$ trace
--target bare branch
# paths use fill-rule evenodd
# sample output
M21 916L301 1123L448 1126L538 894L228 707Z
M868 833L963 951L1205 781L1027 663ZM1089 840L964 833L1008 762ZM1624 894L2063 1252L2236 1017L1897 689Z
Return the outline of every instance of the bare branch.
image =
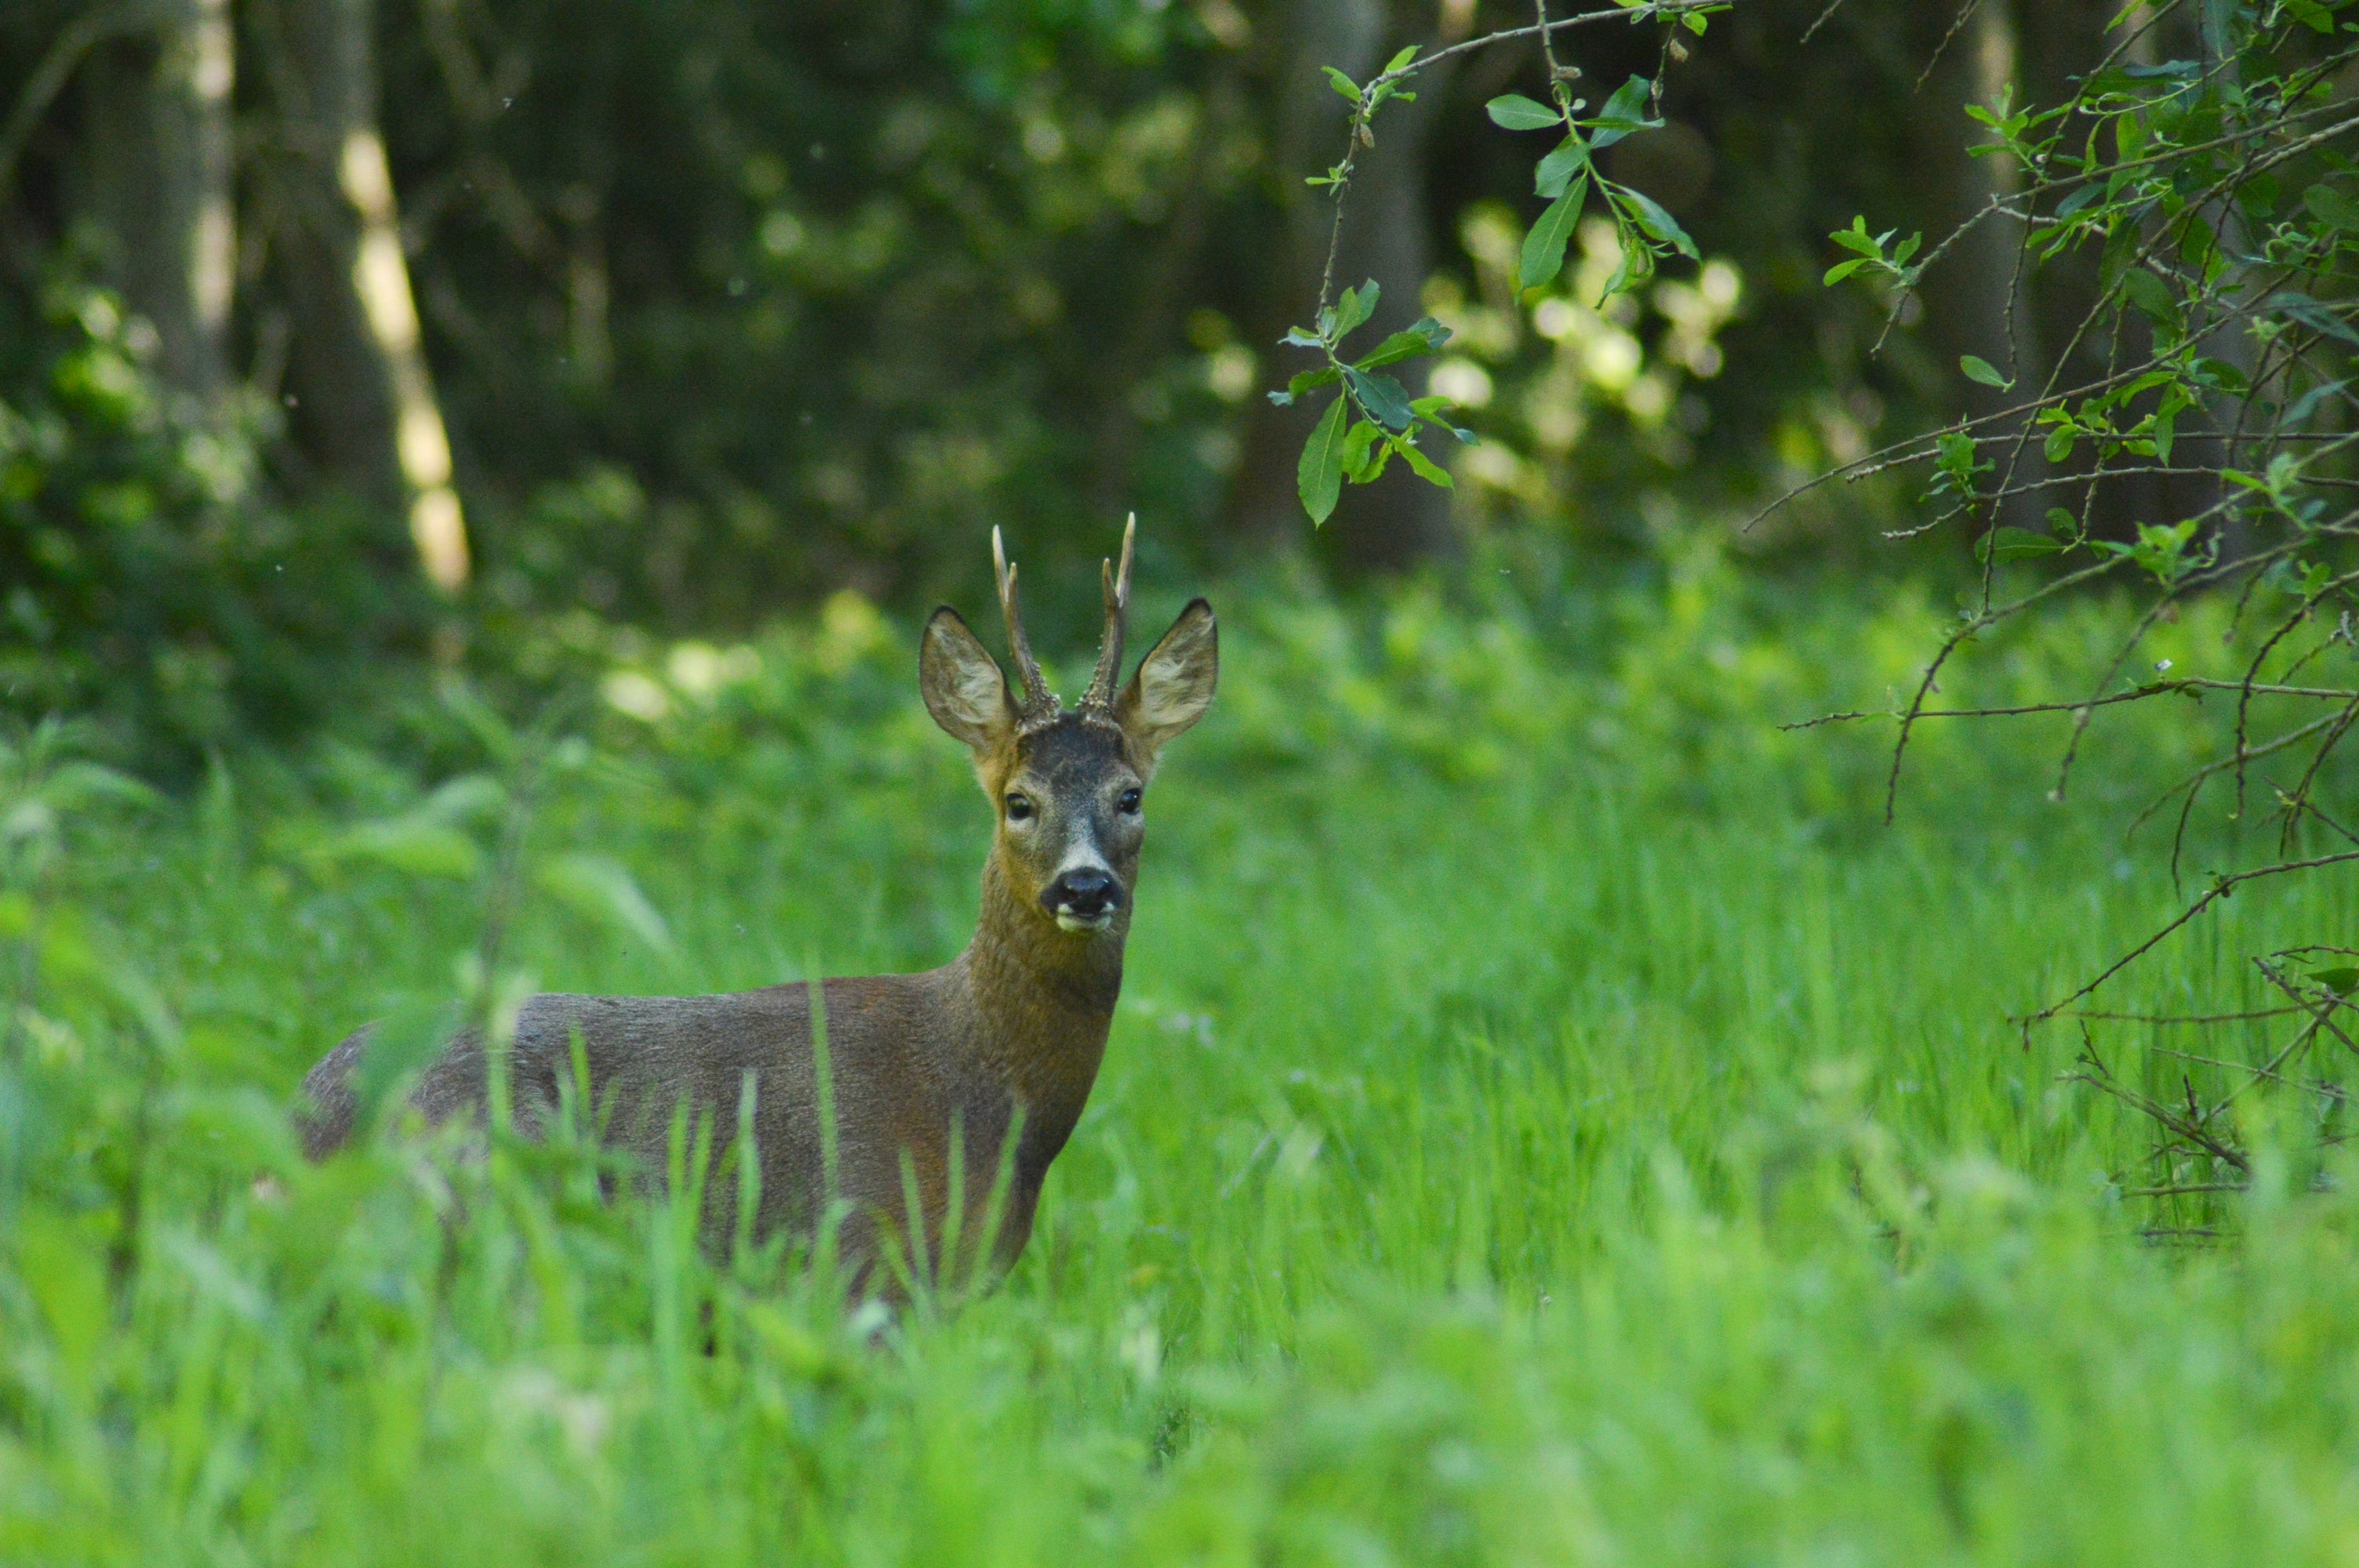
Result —
M2359 849L2301 860L2280 862L2216 878L2213 885L2177 916L2098 975L2061 1000L2031 1014L2022 1021L2026 1027L2056 1017L2067 1008L2088 996L2217 902L2230 895L2236 887L2254 881L2359 860Z

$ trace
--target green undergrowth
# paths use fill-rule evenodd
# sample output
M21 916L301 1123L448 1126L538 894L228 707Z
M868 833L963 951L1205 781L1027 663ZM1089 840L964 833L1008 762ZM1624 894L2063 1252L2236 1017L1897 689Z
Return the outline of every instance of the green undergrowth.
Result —
M566 1141L465 1159L387 1126L323 1167L301 1162L285 1117L302 1070L353 1025L540 988L696 991L940 963L965 940L987 820L957 751L915 703L912 631L849 599L740 646L630 646L559 627L545 655L595 678L589 706L504 717L458 685L419 697L406 744L224 756L186 797L165 798L76 762L71 730L17 737L1 808L8 1029L0 1052L0 1562L515 1563L2345 1563L2359 1553L2359 1217L2343 1167L2264 1093L2250 1102L2255 1190L2207 1211L2218 1246L2158 1249L2120 1191L2150 1140L2139 1119L2065 1078L2080 1040L2008 1022L2085 979L2177 910L2164 836L2121 837L2125 810L2218 750L2217 704L2135 708L2098 730L2065 802L2047 799L2066 719L1927 728L1889 829L1879 827L1889 726L1780 732L1778 721L1892 704L1939 627L1930 592L1783 603L1703 564L1575 616L1467 610L1430 590L1353 610L1273 590L1224 598L1223 697L1157 782L1136 937L1106 1069L1013 1277L980 1298L853 1314L790 1259L700 1256L688 1200L603 1202L592 1154ZM2243 955L2348 931L2351 889L2330 875L2240 893L2104 993L2124 1011L2251 1004ZM2126 616L2095 602L1965 654L1944 700L2021 704L2082 696ZM2197 610L2139 656L2225 669L2226 611ZM2198 825L2189 876L2254 852L2226 829ZM2166 1096L2189 1065L2153 1054L2114 1065Z

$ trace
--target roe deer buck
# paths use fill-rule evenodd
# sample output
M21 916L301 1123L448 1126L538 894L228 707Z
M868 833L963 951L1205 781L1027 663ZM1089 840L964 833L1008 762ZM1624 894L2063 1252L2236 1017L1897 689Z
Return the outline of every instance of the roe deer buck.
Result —
M1119 691L1136 520L1124 536L1120 568L1103 567L1105 628L1093 679L1071 712L1048 689L1019 619L1016 577L994 530L995 569L1021 694L953 609L937 609L924 628L919 684L935 721L966 745L997 821L973 940L952 963L924 973L822 981L825 1095L807 983L702 997L534 996L520 1011L508 1057L515 1125L528 1133L549 1128L574 1076L577 1036L603 1140L661 1173L676 1109L711 1119L713 1152L738 1139L741 1096L749 1097L759 1185L755 1234L841 1223L837 1244L855 1281L875 1267L886 1238L898 1230L919 1250L908 1266L945 1273L965 1262L938 1256L946 1221L962 1214L973 1235L1006 1163L994 1262L1005 1268L1025 1246L1044 1174L1074 1128L1099 1068L1120 986L1144 827L1141 801L1165 744L1205 714L1217 685L1217 626L1207 601L1191 601ZM356 1112L352 1078L375 1026L342 1041L307 1075L306 1152L321 1158L351 1137ZM492 1061L473 1032L455 1040L425 1070L409 1101L429 1121L484 1114ZM736 1227L734 1183L711 1182L704 1221L709 1242ZM821 1213L829 1181L843 1202L832 1217ZM835 1137L826 1138L824 1098L832 1098Z

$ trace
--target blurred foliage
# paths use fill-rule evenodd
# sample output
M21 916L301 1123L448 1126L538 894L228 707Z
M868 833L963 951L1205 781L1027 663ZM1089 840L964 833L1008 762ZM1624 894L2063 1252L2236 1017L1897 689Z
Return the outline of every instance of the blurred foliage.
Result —
M1226 5L889 6L753 13L735 6L572 9L439 1L384 34L390 140L425 313L484 543L486 591L504 605L589 607L675 631L742 623L781 602L851 587L900 604L979 584L991 525L1021 541L1040 590L1085 605L1111 518L1136 505L1171 570L1224 563L1267 544L1228 533L1242 437L1261 393L1298 368L1275 340L1312 308L1287 236L1329 149L1290 146L1283 103L1315 69L1310 19ZM1674 206L1714 263L1667 262L1663 283L1595 335L1602 240L1586 231L1580 266L1519 308L1504 277L1530 215L1528 146L1484 119L1483 99L1538 73L1519 45L1423 86L1439 101L1422 201L1386 220L1430 226L1436 276L1425 302L1452 326L1458 300L1490 307L1463 346L1502 382L1497 410L1469 421L1499 452L1477 460L1465 527L1533 527L1587 547L1628 546L1635 498L1663 482L1745 497L1861 445L1894 400L1922 415L1948 400L1935 354L1863 363L1875 312L1817 289L1826 233L1867 200L1937 222L1969 193L1921 178L1927 160L1961 165L1965 117L1928 114L1898 61L1932 49L1942 31L1911 8L1863 7L1808 49L1796 41L1820 8L1796 2L1740 6L1667 82L1670 127L1611 148L1611 169ZM1585 28L1574 50L1593 81L1617 81L1660 55L1653 27ZM1408 37L1523 23L1512 6L1430 17L1406 5L1368 16ZM1718 375L1734 351L1752 368L1740 384Z
M1470 614L1417 585L1353 609L1285 583L1221 593L1229 656L1221 704L1158 778L1133 968L1104 1074L1014 1276L956 1311L853 1314L777 1253L701 1254L691 1199L637 1196L577 1137L474 1149L377 1135L321 1166L301 1160L284 1113L299 1068L361 1017L430 1025L450 998L527 982L696 989L940 960L965 938L987 817L965 761L917 703L909 624L848 596L746 640L576 639L603 694L566 732L515 728L455 682L381 752L333 741L225 755L179 801L88 765L86 732L10 731L0 753L0 1555L43 1562L388 1562L1288 1563L1737 1560L1769 1539L1865 1563L2169 1560L2173 1546L2330 1563L2344 1540L2359 1228L2347 1155L2272 1144L2234 1253L2164 1261L2130 1239L2114 1172L2137 1135L2106 1103L2050 1089L2070 1042L2019 1048L2003 1015L2169 901L2158 853L2113 842L2110 812L2022 814L2007 784L2045 772L2050 730L1939 735L1899 832L1834 846L1820 812L1875 799L1878 742L1779 734L1770 719L1874 693L1940 615L1930 589L1798 605L1703 554L1595 609L1584 656L1570 658L1514 613ZM2069 691L2127 611L2093 600L2070 618L1967 652L1953 680L1962 698ZM498 838L530 800L513 937L487 975L477 963ZM2154 751L2205 743L2177 708L2153 708L2091 773L2135 787ZM2316 884L2223 911L2234 942L2348 908ZM2142 983L2157 995L2215 979L2201 939ZM2165 634L2186 657L2218 657L2220 624L2190 619ZM2159 1090L2202 1068L2155 1050L2137 1065ZM1973 824L2004 815L2029 844L1995 843Z
M2123 979L2119 1078L2158 1102L2234 1098L2250 1194L2174 1190L2168 1218L2240 1249L2165 1264L2130 1241L2145 1131L2122 1107L2057 1085L2084 1042L2008 1025L2120 951L2275 825L2236 816L2116 831L2169 778L2232 755L2240 707L2216 689L2108 709L2065 801L2042 797L2094 672L2229 681L2247 667L2343 681L2349 635L2275 653L2219 594L2153 616L2104 587L1972 632L1940 677L1942 703L2066 710L1917 730L1893 833L1877 832L1889 732L1777 729L1833 708L1888 715L1976 608L1972 562L1908 544L1872 574L1850 541L1921 515L1888 475L1738 531L1749 502L1954 415L2004 315L1934 291L1870 362L1893 293L1819 287L1852 215L1935 232L1989 190L1959 135L1986 22L2012 19L2029 102L2085 65L2116 0L1742 4L1670 78L1664 128L1609 148L1613 173L1674 210L1701 254L1610 302L1594 228L1538 297L1509 291L1533 217L1530 157L1478 105L1546 87L1527 54L1471 59L1446 84L1401 215L1434 242L1421 303L1455 333L1436 373L1484 441L1459 455L1456 558L1343 594L1292 548L1231 528L1240 463L1304 294L1291 92L1319 5L385 0L375 39L407 252L482 567L463 601L428 599L390 506L325 473L288 356L286 142L262 71L241 70L236 390L192 404L85 230L87 96L65 94L33 124L0 218L0 1559L44 1562L2126 1562L2349 1558L2359 1172L2300 1122L2301 1097L2149 1036L2147 1016L2271 1002L2235 956L2350 926L2350 890L2330 877L2255 886ZM691 1194L647 1199L579 1136L475 1150L375 1133L321 1166L300 1160L285 1113L299 1072L364 1018L418 1044L538 984L687 993L940 962L970 932L984 803L914 697L914 617L937 594L978 610L989 525L1010 528L1052 670L1072 686L1114 515L1143 511L1142 628L1203 586L1224 618L1223 699L1161 775L1129 985L1103 1076L1014 1277L954 1313L854 1316L781 1253L700 1254ZM0 98L13 103L72 21L133 10L25 0L0 10ZM2254 783L2353 821L2359 763L2254 758ZM1660 73L1661 35L1608 26L1580 41L1589 81ZM1525 20L1480 5L1350 14L1410 37ZM2321 585L2283 573L2254 589L2291 615ZM2225 1044L2263 1061L2265 1033L2234 1020Z
M1212 81L1226 53L1197 7L1001 5L950 7L897 1L874 6L425 5L420 26L386 27L387 134L407 204L423 309L440 346L463 470L485 499L485 591L502 606L589 606L674 627L736 621L842 584L901 595L982 580L982 543L997 523L1028 544L1039 575L1109 519L1090 514L1093 444L1106 414L1145 407L1156 430L1123 497L1153 517L1202 516L1218 498L1217 435L1246 389L1212 381L1172 320L1152 342L1135 341L1142 319L1169 313L1154 254L1184 202L1215 255L1188 269L1250 267L1267 135ZM1166 552L1186 547L1169 524L1148 535Z
M119 750L170 769L207 748L254 736L294 737L368 685L370 656L391 643L417 643L424 597L399 568L407 554L396 525L362 509L326 503L294 511L264 492L261 453L272 428L269 409L245 401L225 420L195 411L153 372L154 333L113 295L61 267L32 299L0 292L0 338L21 352L20 379L0 392L0 707L17 713L80 712L104 719Z
M1298 568L1212 586L1224 640L1220 719L1191 737L1186 764L1312 803L1330 787L1392 779L1475 789L1516 774L1532 756L1569 751L1606 770L1657 809L1712 815L1768 795L1814 832L1861 843L1875 837L1892 759L1890 718L1919 677L1926 642L1952 624L1971 583L1942 578L1870 582L1835 590L1812 575L1767 573L1707 526L1669 525L1659 558L1625 580L1533 596L1506 578L1477 597L1430 577L1339 598ZM655 770L697 805L695 821L720 838L754 842L777 830L768 805L818 771L889 795L919 779L948 776L950 799L971 787L910 695L915 626L845 590L806 617L778 622L745 639L667 639L584 616L548 624L511 659L545 690L596 694L587 707L565 707L604 752ZM1973 722L1927 720L1910 743L1899 800L1908 816L1920 795L1940 800L1938 831L2019 838L2074 728L2062 710L2023 716L1995 740ZM2120 598L2092 598L1975 638L1942 681L1948 705L2071 708L2133 617ZM2174 779L2224 754L2236 699L2215 695L2168 710L2124 710L2089 734L2075 803L2104 806L2115 830ZM2201 600L2147 632L2146 656L2174 678L2223 678L2257 653L2262 634L2235 622L2230 602ZM444 770L482 765L473 732L429 704L408 708L387 741ZM1158 626L1183 600L1169 589L1144 595L1133 621ZM1086 678L1090 650L1046 664L1051 686ZM1887 720L1847 728L1781 729L1846 709ZM2255 698L2254 722L2275 718L2289 699ZM2245 829L2207 821L2200 843ZM2168 820L2130 842L2168 843ZM2331 794L2348 786L2339 765L2321 780ZM922 860L934 853L913 838L900 850ZM2256 763L2256 791L2278 777Z
M1465 504L1503 528L1525 516L1569 516L1585 495L1647 495L1695 465L1697 441L1712 422L1703 391L1727 364L1719 335L1745 308L1742 271L1726 258L1712 257L1688 279L1665 279L1640 292L1606 296L1605 286L1623 260L1612 224L1594 217L1580 225L1562 286L1548 291L1527 311L1515 286L1519 232L1506 209L1487 203L1468 211L1461 237L1473 266L1475 288L1471 294L1445 277L1428 291L1438 319L1452 329L1451 354L1437 367L1433 385L1454 401L1483 431L1484 441L1458 458L1457 470L1476 482ZM1642 526L1616 542L1626 548L1646 546ZM1614 521L1591 524L1593 534L1612 535Z
M1277 337L1312 304L1296 235L1325 216L1302 176L1324 166L1343 110L1312 59L1345 21L1408 42L1523 24L1513 6L1244 8L1224 0L1169 4L556 5L545 0L382 0L374 15L378 110L400 204L401 236L481 569L450 620L500 644L526 620L580 611L669 634L736 635L783 608L847 589L903 610L981 587L989 527L1006 525L1049 623L1084 614L1114 519L1135 505L1145 519L1143 579L1171 579L1298 547L1243 529L1243 459L1285 360ZM1494 126L1480 106L1507 88L1546 96L1537 57L1518 44L1478 52L1421 81L1413 179L1360 192L1431 258L1423 303L1457 333L1440 374L1483 444L1452 450L1461 539L1504 539L1524 570L1559 575L1653 556L1669 491L1702 517L1951 410L1958 385L1912 324L1872 363L1875 306L1819 290L1828 231L1864 209L1930 229L1973 200L1956 51L1938 55L1947 21L1919 6L1848 4L1806 45L1811 0L1754 0L1720 17L1672 71L1658 27L1588 27L1564 47L1592 84L1662 75L1666 124L1603 150L1601 168L1678 215L1707 260L1671 258L1645 295L1600 305L1596 229L1542 295L1516 300L1506 275L1532 218L1530 144ZM103 704L181 758L237 725L282 733L336 699L324 672L432 642L385 499L339 476L308 390L299 296L316 259L280 36L299 0L236 3L235 292L226 349L236 393L198 418L157 388L96 393L71 366L153 366L120 288L109 336L80 293L126 265L103 233L99 88L144 59L136 17L78 0L27 0L0 11L0 99L26 114L0 206L0 396L12 411L9 650L16 711ZM1879 493L1789 512L1756 544L1852 564ZM2018 5L2028 79L2086 52L2072 27ZM60 64L65 92L28 96Z

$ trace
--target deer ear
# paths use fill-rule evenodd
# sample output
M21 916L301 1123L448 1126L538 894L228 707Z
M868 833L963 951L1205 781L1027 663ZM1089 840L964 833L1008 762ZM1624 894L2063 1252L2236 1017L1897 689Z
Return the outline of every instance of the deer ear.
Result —
M980 752L999 743L1013 726L1014 702L999 666L954 609L938 608L927 623L922 641L919 676L921 694L929 711L940 728Z
M1216 694L1218 662L1217 624L1210 604L1201 598L1191 602L1145 658L1117 701L1116 716L1145 768L1150 772L1163 744L1200 721Z

